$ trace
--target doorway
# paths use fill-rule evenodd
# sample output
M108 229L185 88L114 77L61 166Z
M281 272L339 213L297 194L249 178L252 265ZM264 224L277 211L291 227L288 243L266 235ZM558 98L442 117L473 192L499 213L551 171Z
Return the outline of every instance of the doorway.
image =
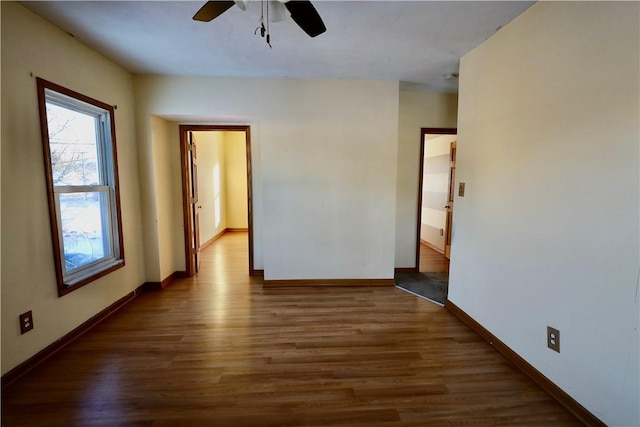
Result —
M449 263L451 244L451 233L453 221L453 190L455 182L455 164L457 148L457 128L422 128L421 133L418 196L418 205L416 223L416 245L415 268L408 272L400 272L395 275L397 287L410 293L440 305L445 305L448 293Z
M451 247L454 201L455 167L457 148L457 128L422 128L421 133L419 180L418 209L416 231L416 267L418 272L448 272Z
M253 251L252 184L251 149L250 126L214 125L180 125L180 142L183 210L185 246L185 263L187 275L192 276L198 273L202 247L211 243L227 231L236 231L241 229L233 227L227 227L221 223L222 214L221 188L223 180L220 164L203 164L202 154L205 143L198 145L196 136L200 133L232 133L239 133L244 137L242 141L232 141L235 148L244 141L246 172L246 229L248 236L248 255L249 275L255 275ZM206 220L212 225L201 224L201 213L210 211ZM208 235L201 240L201 225L205 225ZM199 176L206 177L204 182L198 184ZM205 190L207 198L202 198Z

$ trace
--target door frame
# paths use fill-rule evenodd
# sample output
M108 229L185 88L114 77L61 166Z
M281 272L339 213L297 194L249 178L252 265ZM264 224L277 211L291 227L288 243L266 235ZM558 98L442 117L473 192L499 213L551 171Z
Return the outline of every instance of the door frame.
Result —
M192 220L190 212L190 183L188 159L187 153L188 149L188 132L213 131L240 131L245 132L246 146L247 184L247 191L248 207L247 211L248 219L248 247L249 275L259 275L258 271L254 269L253 206L253 194L250 125L180 125L179 124L182 188L182 197L184 232L185 266L187 276L192 277L196 271L194 258L191 253L192 252L191 243L193 239L192 230Z
M416 239L415 262L414 272L419 272L420 266L420 251L421 239L420 241L421 227L422 202L422 198L424 171L425 134L435 134L442 135L453 134L457 135L457 128L421 128L420 141L419 181L418 190L417 218L416 219Z
M446 219L444 237L444 255L446 259L450 260L450 256L452 239L453 213L455 209L455 180L456 170L457 148L457 134L456 136L456 141L450 142L449 157L449 178L447 200L447 205L445 206L446 212Z
M188 193L189 205L189 214L193 227L189 230L193 232L190 240L191 254L194 264L194 273L198 273L200 266L200 236L199 205L197 156L197 151L194 137L191 132L187 132L188 140L188 145L191 149L187 153L188 161L187 159L189 182L189 189Z

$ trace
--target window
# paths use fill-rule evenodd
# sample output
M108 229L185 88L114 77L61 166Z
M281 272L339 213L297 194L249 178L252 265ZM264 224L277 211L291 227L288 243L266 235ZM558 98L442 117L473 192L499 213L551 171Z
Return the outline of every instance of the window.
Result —
M124 257L119 199L114 116L113 107L41 79L37 78L41 126L53 245L59 296L64 295L112 271L124 266Z

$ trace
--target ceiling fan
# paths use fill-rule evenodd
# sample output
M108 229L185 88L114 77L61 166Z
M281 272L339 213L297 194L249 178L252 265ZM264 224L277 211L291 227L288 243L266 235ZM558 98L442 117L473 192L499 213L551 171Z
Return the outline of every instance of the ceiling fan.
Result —
M315 37L325 32L326 28L316 9L309 0L280 0L276 2L267 1L267 16L268 18L269 3L278 4L283 4L289 12L291 17L298 25L301 29L311 37ZM216 18L235 5L244 10L246 9L246 1L237 0L235 1L209 1L203 5L193 17L194 20L208 22ZM261 17L261 24L262 28L258 27L256 31L260 29L263 36L265 32L264 25ZM267 17L267 26L269 21Z

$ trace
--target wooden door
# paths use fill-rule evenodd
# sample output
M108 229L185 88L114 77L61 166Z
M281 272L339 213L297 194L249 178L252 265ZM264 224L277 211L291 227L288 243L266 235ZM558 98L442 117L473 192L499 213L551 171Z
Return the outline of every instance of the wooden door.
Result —
M452 235L452 223L454 203L455 174L456 162L456 154L457 142L455 141L450 144L449 162L450 160L448 194L447 205L445 206L446 212L445 246L445 258L450 259Z
M197 160L197 156L196 143L192 132L188 132L188 156L190 187L190 213L192 220L192 228L191 232L192 238L191 246L192 250L191 252L196 274L199 270L200 266L200 241L198 191Z

